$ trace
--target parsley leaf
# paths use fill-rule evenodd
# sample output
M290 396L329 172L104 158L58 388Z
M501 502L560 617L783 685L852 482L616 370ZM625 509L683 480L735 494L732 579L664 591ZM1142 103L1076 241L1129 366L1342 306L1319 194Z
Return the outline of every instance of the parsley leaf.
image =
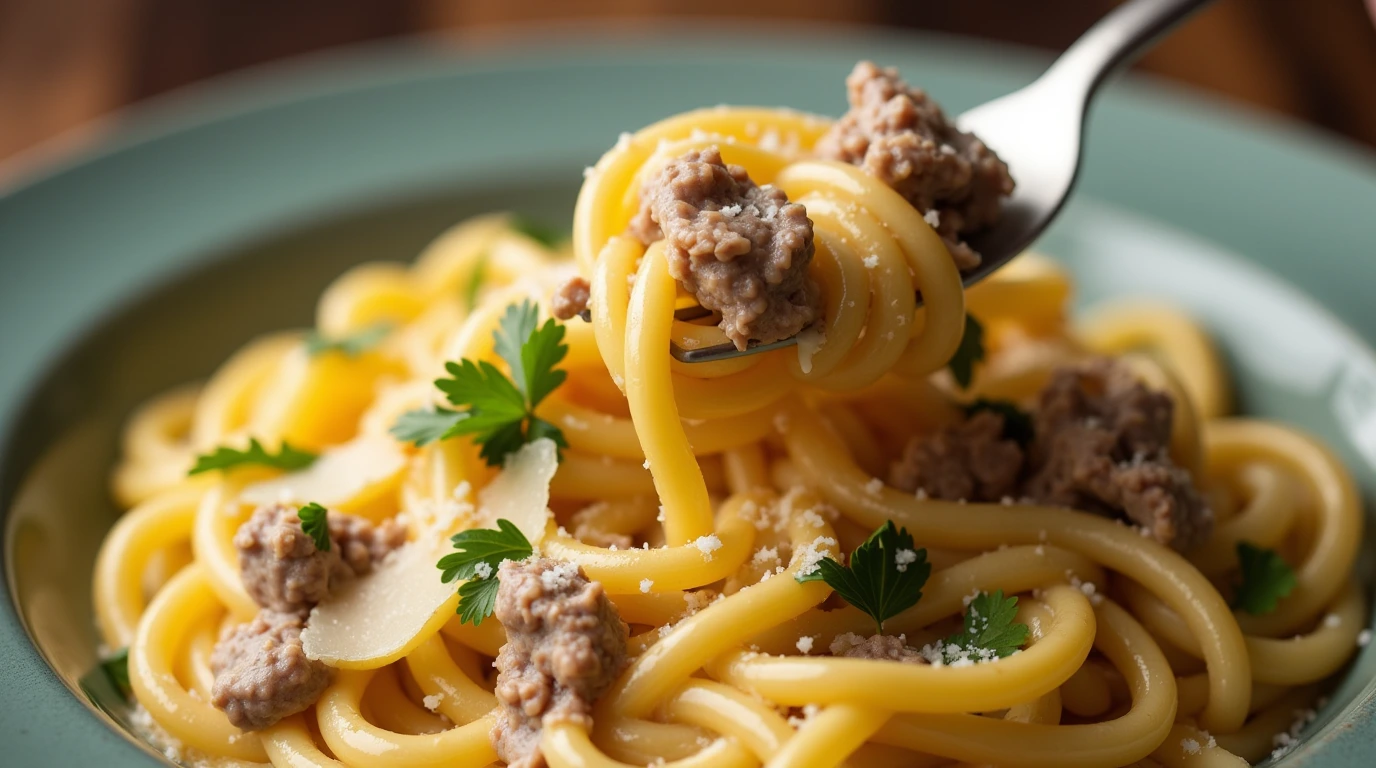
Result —
M385 322L380 322L369 325L354 332L338 338L330 338L314 330L309 333L305 341L306 349L309 355L313 357L330 352L337 352L349 357L356 357L374 348L393 330L393 324Z
M984 330L982 325L972 314L966 313L965 328L960 344L948 363L948 367L958 385L963 389L968 388L973 380L975 364L984 361L986 355L983 343Z
M441 407L432 409L420 408L403 413L389 430L391 435L403 442L410 442L419 447L443 438L459 421L468 417L464 413Z
M556 228L530 218L518 215L512 218L510 225L513 230L530 238L546 248L554 248L568 239L568 235Z
M1025 447L1032 442L1035 434L1034 423L1031 415L1010 401L979 398L963 408L965 415L969 417L983 411L989 411L1003 416L1004 420L1003 435L1005 439L1010 439Z
M460 600L456 608L462 623L479 624L493 612L498 587L497 570L503 560L521 561L533 555L533 546L517 527L507 519L498 519L498 530L486 529L472 529L456 534L450 538L456 552L446 555L437 562L442 582L449 583L459 579L467 580L458 590Z
M1005 598L1001 589L991 593L981 593L970 602L964 616L964 629L946 638L942 645L943 662L949 664L964 660L989 660L1006 657L1022 647L1027 638L1029 631L1026 625L1015 622L1017 610L1017 596Z
M304 532L311 537L316 549L321 552L329 552L331 544L330 540L327 509L316 503L312 502L300 508L298 513Z
M198 456L194 465L187 474L194 475L215 470L224 470L244 465L256 464L289 471L300 469L310 466L318 458L316 454L296 449L284 440L277 454L270 453L255 439L250 439L249 449L240 450L224 446L217 447L212 453Z
M1236 586L1234 606L1250 614L1257 615L1267 614L1275 610L1280 599L1290 594L1298 584L1295 573L1276 551L1257 547L1245 541L1239 541L1236 546L1241 580Z
M456 608L461 624L467 623L477 626L494 612L496 599L500 584L495 574L491 578L469 580L457 588L460 599Z
M916 604L921 597L921 590L930 575L931 565L926 561L926 549L915 549L912 536L904 529L897 529L891 520L874 533L851 554L848 568L829 557L821 560L815 570L794 576L801 583L823 580L849 603L868 614L875 622L878 633L883 633L883 622Z
M567 355L568 345L563 343L565 327L551 319L539 326L537 305L527 301L507 307L494 334L494 350L510 366L511 378L489 362L466 359L445 364L450 377L437 380L435 384L459 410L413 411L403 414L391 431L395 437L421 445L434 440L470 435L481 448L480 455L491 466L502 466L506 456L535 439L550 438L562 449L568 446L560 428L533 415L539 404L568 378L566 372L555 367Z
M132 690L129 677L128 666L128 648L125 647L114 653L100 662L102 668L118 691L127 697Z

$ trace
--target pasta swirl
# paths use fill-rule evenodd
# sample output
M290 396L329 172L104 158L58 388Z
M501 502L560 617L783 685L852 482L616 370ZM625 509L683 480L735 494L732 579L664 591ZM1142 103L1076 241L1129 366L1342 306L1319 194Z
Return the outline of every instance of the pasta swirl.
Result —
M129 420L113 486L129 512L110 530L94 567L96 623L110 648L128 647L133 696L166 736L202 756L301 768L484 767L500 758L489 735L508 703L491 661L521 634L493 617L476 626L451 615L457 598L445 589L391 646L330 661L330 681L315 702L259 731L241 732L215 706L217 638L261 611L245 582L242 528L259 511L296 492L371 525L401 525L412 553L474 526L493 526L484 500L511 466L491 466L470 437L400 442L390 432L403 414L449 406L431 383L455 360L505 366L494 338L512 304L544 301L575 270L586 279L592 322L563 325L565 382L531 409L567 441L544 500L552 515L525 530L542 557L576 566L630 627L627 661L584 718L549 719L532 739L549 766L922 766L946 764L1016 766L1230 765L1267 756L1271 735L1349 659L1369 618L1353 568L1363 531L1359 497L1347 472L1327 449L1292 428L1234 415L1225 369L1206 333L1178 311L1154 304L1110 306L1078 325L1065 316L1072 281L1054 262L1030 254L966 293L945 231L875 174L817 153L833 122L809 114L762 108L714 108L678 115L626 136L591 169L577 200L570 248L550 250L500 215L476 218L440 236L413 265L362 264L332 283L317 306L317 333L336 339L384 326L376 345L353 354L311 351L296 332L253 340L201 385L156 398ZM1039 503L939 499L883 481L912 440L969 425L985 402L1029 406L1060 370L1095 354L1118 357L1135 382L1170 399L1168 456L1213 508L1214 530L1184 554L1107 515ZM708 148L805 209L814 233L808 275L819 287L821 315L795 347L699 365L671 359L670 344L689 349L731 342L719 327L675 318L688 298L671 272L665 240L646 243L627 232L647 183L676 158ZM827 556L839 561L889 521L906 530L932 567L917 602L881 618L844 602L826 581L798 581ZM1011 655L975 663L948 661L944 648L978 595L1017 595L1015 622L1028 627L1028 642ZM1292 567L1296 585L1271 612L1253 616L1229 604L1239 573L1239 544L1267 549ZM252 439L309 452L314 464L291 471L260 467L186 476L197 455ZM438 587L428 549L412 581L401 579L400 553L347 583L396 577L398 615ZM837 643L876 626L921 662L845 657ZM987 354L967 388L943 371L961 346L970 316L982 323Z

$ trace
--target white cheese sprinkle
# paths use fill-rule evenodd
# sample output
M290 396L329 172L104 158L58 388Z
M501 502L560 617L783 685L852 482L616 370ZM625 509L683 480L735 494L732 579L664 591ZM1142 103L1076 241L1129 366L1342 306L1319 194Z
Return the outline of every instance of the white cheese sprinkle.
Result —
M753 554L752 563L756 565L761 565L778 562L780 558L777 547L762 547Z
M866 268L873 269L877 267L879 262L879 256L872 254L863 259L863 263Z
M896 569L900 572L906 572L908 566L917 561L917 555L915 551L910 549L899 549L895 554Z
M876 477L872 477L865 485L865 491L872 496L879 496L884 487L884 484L882 480Z
M717 535L713 534L700 537L692 543L704 555L704 560L709 561L713 560L713 553L718 550L723 546L721 541Z
M818 537L809 545L796 554L799 564L798 573L805 576L811 574L817 570L820 562L831 554L831 547L837 546L837 541L830 537Z
M573 563L561 563L540 574L541 584L548 591L560 591L569 587L578 575L579 567Z
M436 712L442 701L444 696L443 692L431 695L425 696L422 701L425 708L431 712Z
M479 579L486 579L492 576L492 568L490 564L483 561L479 561L474 566L475 576Z
M811 636L804 636L799 638L796 644L797 649L803 654L806 655L810 653L814 644L814 638Z
M940 217L939 212L935 209L929 209L924 215L924 220L934 229L940 227Z
M642 593L649 593L653 586L653 581L647 578L643 579L639 582L639 588Z
M1201 750L1201 745L1197 740L1190 738L1183 738L1180 743L1183 750L1188 754L1192 755L1199 754Z

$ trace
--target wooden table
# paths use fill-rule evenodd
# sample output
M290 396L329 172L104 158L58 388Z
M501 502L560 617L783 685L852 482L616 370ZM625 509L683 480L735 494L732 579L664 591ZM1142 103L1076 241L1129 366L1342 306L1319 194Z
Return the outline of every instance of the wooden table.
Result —
M133 102L237 68L343 44L407 34L436 33L452 37L457 45L489 44L529 20L590 18L650 26L674 15L809 19L907 27L1061 49L1114 4L1113 0L758 0L695 0L691 3L645 0L0 0L0 161L62 133L68 146L91 134L90 121ZM1366 6L1376 15L1376 0L1220 0L1147 55L1140 67L1218 96L1304 119L1376 148L1376 31Z

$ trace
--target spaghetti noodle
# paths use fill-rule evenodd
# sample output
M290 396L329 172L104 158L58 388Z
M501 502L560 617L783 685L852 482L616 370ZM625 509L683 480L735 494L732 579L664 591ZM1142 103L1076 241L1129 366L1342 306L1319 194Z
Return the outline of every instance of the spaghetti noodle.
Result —
M501 479L465 437L409 447L387 433L406 410L433 405L446 360L498 360L491 337L505 307L525 299L543 303L574 270L588 278L592 322L565 325L567 381L536 409L568 442L557 471L530 501L556 518L532 535L543 556L578 565L632 628L627 665L598 699L592 720L549 723L538 738L543 759L557 768L659 764L677 766L991 765L1012 766L1240 765L1269 755L1279 713L1311 705L1323 682L1351 657L1368 616L1352 572L1363 520L1349 475L1325 446L1285 426L1229 415L1229 384L1208 338L1182 314L1161 306L1113 306L1075 326L1065 316L1070 280L1054 263L1030 254L965 293L948 237L896 190L857 166L814 155L831 121L782 109L713 108L676 116L624 138L591 169L578 197L570 248L551 251L496 214L457 225L409 265L365 264L340 277L320 299L317 332L336 339L385 322L388 331L371 350L309 352L297 333L253 341L201 386L158 397L132 417L112 486L129 511L108 535L95 568L96 621L109 647L128 647L133 696L165 733L208 760L356 768L488 766L499 758L488 735L495 720L491 660L507 640L499 622L462 623L433 566L446 534L474 523L466 503ZM928 499L877 480L912 435L930 434L962 420L960 407L981 398L1031 403L1053 370L1093 354L1126 357L1141 382L1175 396L1171 456L1207 496L1218 523L1203 543L1183 555L1113 518L1055 506ZM399 604L435 597L413 623L384 621L374 648L347 637L324 660L338 670L314 704L259 731L239 731L210 702L213 637L259 611L240 579L234 535L255 508L281 498L408 526L416 567L394 563L356 579L356 590L391 588ZM816 245L809 273L821 292L820 317L810 344L721 362L682 364L667 349L730 342L716 326L674 319L682 300L660 241L647 245L626 234L644 185L672 159L709 148L806 209ZM908 531L935 567L919 601L882 626L914 648L940 640L978 592L1020 595L1017 619L1031 628L1028 646L1008 657L974 664L919 664L825 655L838 636L872 631L870 617L834 599L828 583L794 579L891 520ZM1296 586L1271 612L1254 616L1229 607L1239 541L1275 550L1294 567ZM308 470L244 469L186 477L195 456L252 439L322 453ZM968 311L983 320L988 357L965 390L943 370L961 345Z

